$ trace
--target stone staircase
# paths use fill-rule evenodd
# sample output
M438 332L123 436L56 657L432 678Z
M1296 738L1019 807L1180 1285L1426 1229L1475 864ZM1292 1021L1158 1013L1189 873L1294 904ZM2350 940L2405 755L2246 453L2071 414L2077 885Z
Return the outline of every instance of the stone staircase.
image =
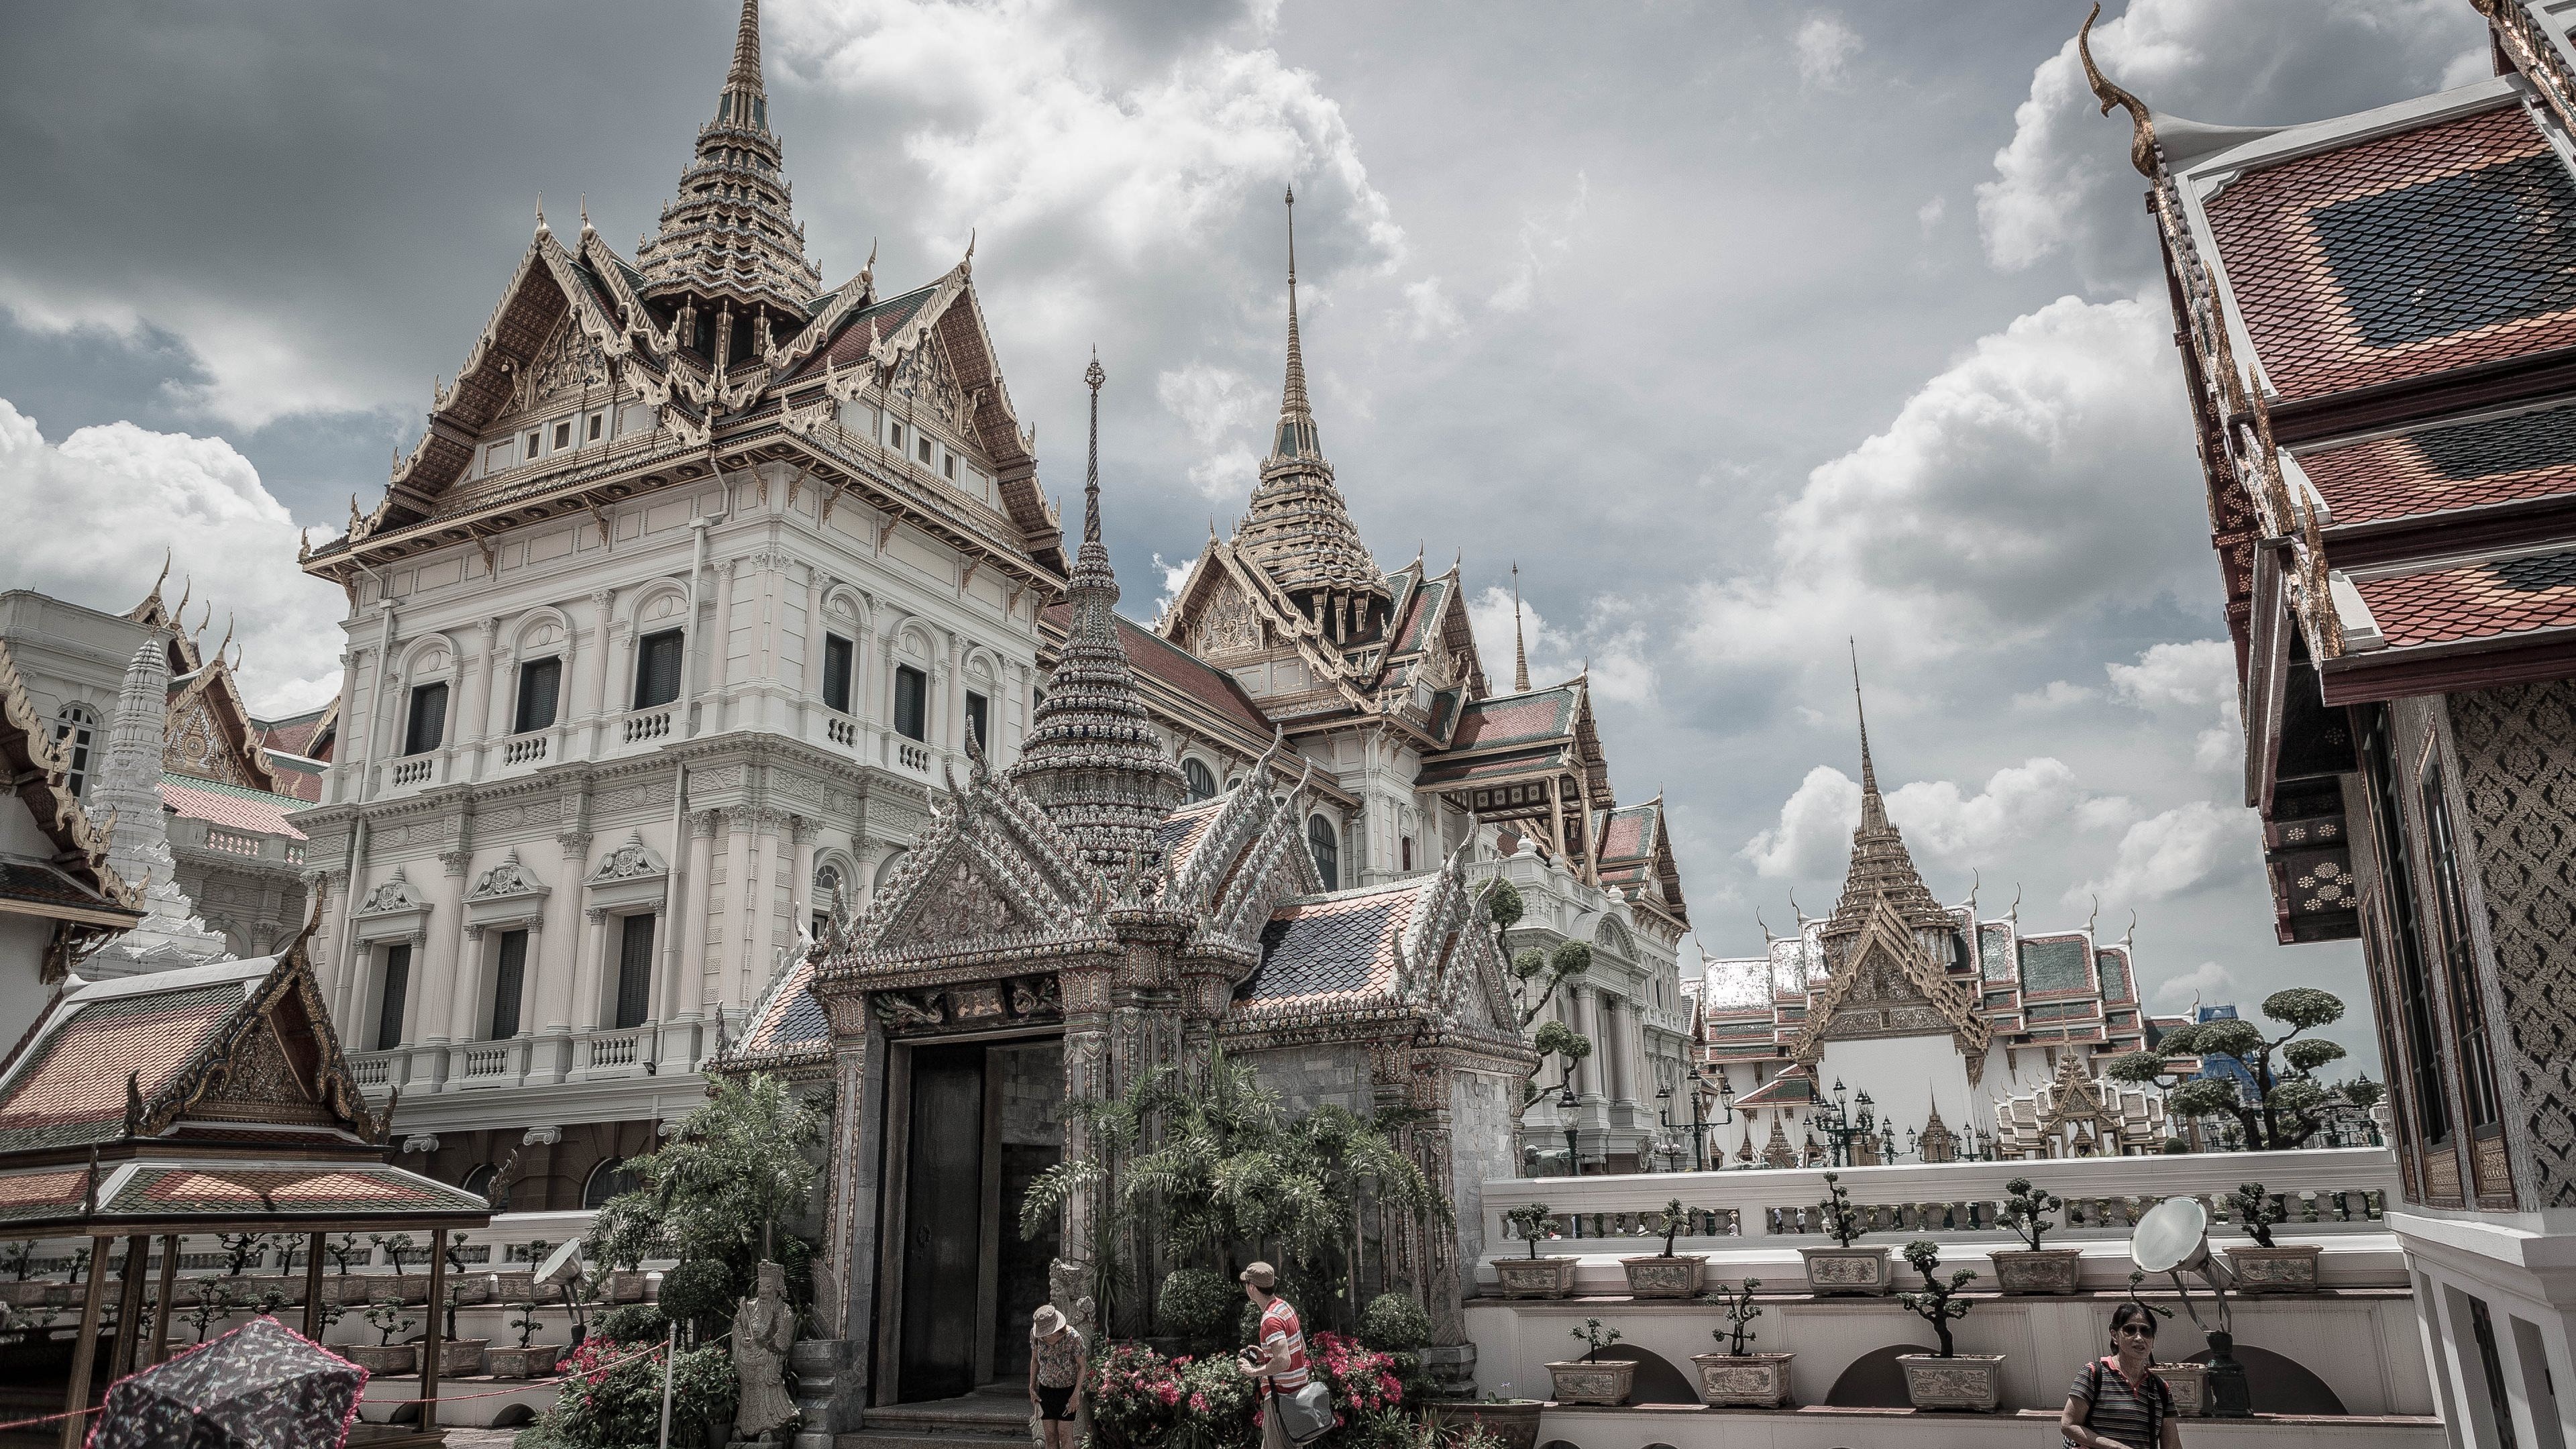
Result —
M867 1409L864 1429L837 1434L834 1449L1027 1449L1033 1442L1029 1429L1029 1407L1024 1388L1015 1383L988 1387L957 1399Z

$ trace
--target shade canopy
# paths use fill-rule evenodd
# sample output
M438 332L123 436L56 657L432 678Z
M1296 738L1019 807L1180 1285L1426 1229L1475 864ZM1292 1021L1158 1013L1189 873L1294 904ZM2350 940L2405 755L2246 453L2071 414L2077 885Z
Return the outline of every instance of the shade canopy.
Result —
M320 1348L268 1317L260 1317L206 1344L116 1383L109 1391L88 1449L342 1449L367 1375L361 1368Z

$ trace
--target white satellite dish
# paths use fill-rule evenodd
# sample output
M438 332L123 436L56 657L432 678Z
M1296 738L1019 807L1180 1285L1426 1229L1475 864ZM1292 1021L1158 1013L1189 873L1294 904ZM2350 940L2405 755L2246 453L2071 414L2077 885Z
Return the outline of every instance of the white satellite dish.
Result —
M2138 1218L2131 1246L2131 1255L2138 1268L2147 1274L2161 1274L2184 1268L2196 1269L2206 1254L2207 1213L2198 1201L2187 1197L2172 1197L2157 1204Z
M535 1274L535 1282L547 1286L562 1286L577 1277L580 1271L580 1239L572 1239L554 1249Z

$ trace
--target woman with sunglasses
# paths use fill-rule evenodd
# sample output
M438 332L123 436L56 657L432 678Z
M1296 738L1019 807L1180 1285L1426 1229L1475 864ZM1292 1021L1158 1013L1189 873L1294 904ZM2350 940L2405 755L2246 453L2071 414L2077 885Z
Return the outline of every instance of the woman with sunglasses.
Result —
M2079 1449L2180 1449L2177 1414L2170 1388L2151 1369L2156 1329L2155 1315L2141 1302L2133 1300L2116 1306L2111 1321L2112 1354L2090 1361L2073 1381L2060 1421L2067 1444Z

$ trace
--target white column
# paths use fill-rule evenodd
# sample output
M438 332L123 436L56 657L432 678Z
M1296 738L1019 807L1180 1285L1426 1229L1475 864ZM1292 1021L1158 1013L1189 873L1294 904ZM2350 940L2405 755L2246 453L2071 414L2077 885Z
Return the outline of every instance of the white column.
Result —
M719 732L727 727L726 688L729 682L730 641L737 561L729 558L716 564L717 584L714 621L710 645L706 652L706 691L701 733Z
M578 969L574 980L570 1012L570 1026L577 1032L600 1027L605 1021L604 998L605 959L615 933L605 927L606 911L598 907L588 907L582 913L583 941L576 963ZM572 1066L577 1073L586 1065L577 1058Z
M694 812L689 816L688 873L682 921L675 923L682 932L679 980L668 984L658 1004L658 1014L671 1017L690 1007L696 987L684 990L681 983L703 983L707 972L707 940L709 932L709 900L708 881L711 870L714 834L723 823L724 811L711 809Z
M459 954L465 933L462 927L462 891L472 852L460 849L441 853L439 857L443 872L429 930L431 951L416 992L422 1004L412 1015L422 1031L438 1033L412 1038L423 1044L441 1044L456 1039L452 1026L458 994Z
M689 1000L689 1009L695 1010L701 1003L722 1001L726 977L739 975L746 967L751 944L755 846L754 834L758 826L758 812L742 809L727 811L727 875L724 918L718 927L723 949L695 986L695 993Z
M587 643L574 645L580 667L576 675L575 696L567 713L568 718L590 721L606 711L608 674L608 634L614 590L602 589L591 593L592 617Z
M544 959L531 952L530 968L536 979L535 1007L532 1014L543 1035L559 1036L573 1025L574 990L589 933L584 927L578 904L591 835L583 832L566 832L558 835L561 856L557 882L547 905L554 928L548 932L549 948Z
M811 722L822 710L820 701L827 630L824 611L824 598L829 579L821 570L809 566L807 576L803 663L796 716L800 725L797 733L802 738L816 734Z
M788 822L793 846L790 887L791 914L788 940L796 940L795 931L805 928L816 910L828 908L829 902L816 899L814 887L817 822L803 815L791 815Z

